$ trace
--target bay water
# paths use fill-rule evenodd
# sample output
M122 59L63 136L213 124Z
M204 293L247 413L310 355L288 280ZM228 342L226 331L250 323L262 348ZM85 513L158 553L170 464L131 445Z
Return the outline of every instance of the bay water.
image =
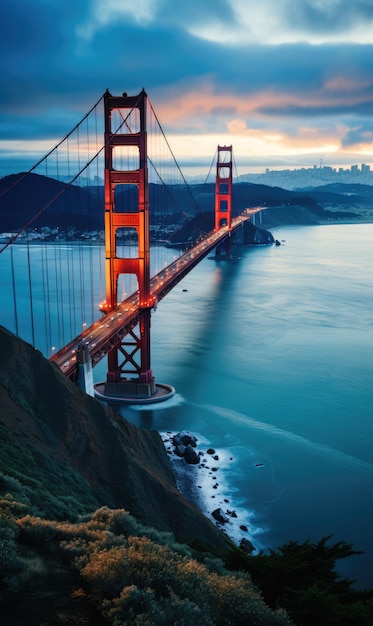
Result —
M231 261L206 258L171 291L152 315L152 367L157 382L171 384L177 391L171 400L146 406L116 405L116 409L126 418L139 426L158 430L167 441L172 433L188 429L198 438L197 450L203 453L200 467L183 468L184 460L173 459L181 487L209 517L218 506L238 517L229 517L224 530L238 541L244 537L250 539L257 550L276 547L290 541L316 541L331 534L330 542L346 541L365 553L338 562L340 575L356 580L356 587L373 587L373 224L332 224L323 226L283 228L272 232L282 246L235 247ZM10 274L8 266L1 272L2 294L10 293ZM107 364L103 360L94 369L95 383L105 379ZM2 306L2 324L7 326L10 304ZM42 296L42 286L33 281L34 294ZM14 255L26 257L20 245ZM214 456L206 454L208 448L216 450ZM31 255L39 254L35 245ZM23 309L19 308L20 326Z
M334 224L325 226L284 228L272 233L283 245L235 248L233 261L204 260L162 301L152 318L152 364L156 381L173 385L177 392L171 400L146 407L119 406L121 414L137 425L164 433L188 430L198 437L198 450L215 449L219 462L205 456L209 470L191 469L194 489L189 485L189 494L209 517L216 507L238 514L225 526L234 538L248 537L257 549L275 548L289 541L317 541L331 534L329 542L346 541L365 554L338 561L339 575L355 580L358 588L373 588L373 230L373 224ZM96 380L103 379L104 372L96 369Z

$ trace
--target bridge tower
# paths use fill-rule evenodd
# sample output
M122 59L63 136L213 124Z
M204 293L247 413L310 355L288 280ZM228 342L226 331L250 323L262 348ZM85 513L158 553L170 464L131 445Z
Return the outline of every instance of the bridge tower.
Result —
M217 165L216 174L215 197L215 232L224 226L228 227L229 232L231 231L232 217L232 146L218 146L217 151ZM230 236L226 241L226 253L230 254ZM217 256L221 251L221 247L217 248Z
M118 278L120 274L135 274L137 278L140 313L138 326L108 353L108 369L105 387L105 396L123 399L129 398L141 402L159 395L159 386L155 382L150 363L150 320L155 301L150 292L150 248L149 225L148 185L146 116L147 110L147 93L143 90L138 96L113 96L107 91L104 97L105 137L104 207L105 213L106 300L100 309L109 314L118 304ZM117 232L124 229L136 230L137 236L137 257L126 258L118 256L117 239ZM121 211L116 205L115 188L120 185L129 185L137 187L137 207L128 207L128 211ZM135 153L135 168L130 170L118 170L116 156L117 150ZM134 110L138 126L133 133L126 120ZM113 110L119 113L119 128L113 128ZM167 387L167 393L172 391L172 387L161 385L162 389Z

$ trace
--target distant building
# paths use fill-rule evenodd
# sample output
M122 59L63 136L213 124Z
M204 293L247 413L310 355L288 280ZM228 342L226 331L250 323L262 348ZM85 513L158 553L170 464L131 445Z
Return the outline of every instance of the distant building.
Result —
M301 189L305 189L335 183L345 183L349 184L354 183L358 184L373 185L373 174L370 165L362 164L360 169L357 163L345 169L341 167L337 169L329 166L320 166L314 165L313 167L305 168L304 167L295 169L273 170L266 168L264 173L260 174L246 174L239 177L240 182L247 182L281 187L288 190Z

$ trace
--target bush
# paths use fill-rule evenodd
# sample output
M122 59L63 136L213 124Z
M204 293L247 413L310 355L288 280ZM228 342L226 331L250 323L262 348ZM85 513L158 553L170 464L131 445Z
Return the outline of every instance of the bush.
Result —
M74 600L85 607L83 614L84 620L93 610L97 624L104 620L111 625L152 626L167 624L210 626L235 626L253 624L264 626L288 626L292 623L284 612L272 610L267 606L247 574L227 572L220 560L204 555L205 563L189 557L190 549L176 543L173 535L156 531L142 527L124 510L112 510L104 507L74 523L42 519L29 514L19 518L13 517L11 509L17 507L11 499L4 511L3 535L9 578L7 590L8 602L13 592L20 594L21 587L29 582L33 593L27 595L28 603L39 585L45 594L45 586L49 588L48 596L54 598L58 591L61 606L60 580L69 595L64 601L65 623L73 623ZM130 534L136 527L140 535Z

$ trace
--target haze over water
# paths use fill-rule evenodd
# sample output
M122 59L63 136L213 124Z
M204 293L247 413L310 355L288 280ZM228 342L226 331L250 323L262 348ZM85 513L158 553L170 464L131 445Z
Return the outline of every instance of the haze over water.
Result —
M121 413L139 425L161 431L190 430L220 452L227 462L218 476L230 498L229 507L247 511L252 541L258 547L274 547L291 540L317 540L331 534L333 543L342 540L367 553L340 561L338 569L342 575L357 580L359 587L373 587L373 536L373 385L373 297L371 269L373 265L373 224L313 226L284 229L272 233L284 244L280 247L255 247L234 249L240 260L228 262L205 259L163 300L152 318L152 364L157 381L172 384L177 393L173 401L143 410L121 407ZM102 380L99 368L94 376Z

